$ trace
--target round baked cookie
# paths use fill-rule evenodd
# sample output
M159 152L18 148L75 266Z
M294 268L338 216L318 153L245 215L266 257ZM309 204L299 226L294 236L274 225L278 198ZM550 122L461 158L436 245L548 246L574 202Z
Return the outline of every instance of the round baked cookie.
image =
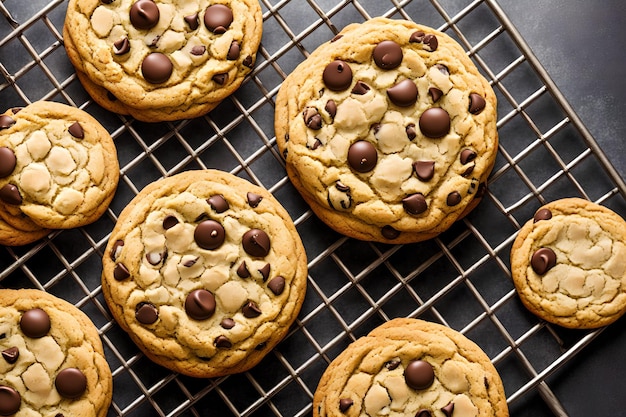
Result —
M99 218L107 208L114 195L119 177L119 168L115 145L109 133L94 118L84 111L61 103L41 101L29 105L17 112L6 113L0 116L0 217L14 228L27 231L39 231L43 228L56 229L74 228L91 223Z
M391 320L349 345L328 367L321 378L313 399L313 417L336 417L385 415L391 417L433 417L437 416L456 417L505 417L509 415L502 382L496 370L485 353L473 342L457 331L441 325L417 319L400 318Z
M97 329L85 314L73 305L50 294L37 290L15 290L1 289L0 294L0 348L2 355L0 362L0 415L38 417L61 416L65 417L106 416L112 397L112 376L104 355L102 344Z
M207 113L238 88L254 65L262 33L262 12L258 0L196 0L190 1L160 0L69 0L64 29L64 42L68 55L88 93L104 108L123 114L129 114L137 119L150 122L196 117Z
M275 132L278 146L285 158L289 177L316 214L336 231L354 238L392 243L420 241L436 236L475 206L495 161L498 141L496 126L496 101L494 92L459 45L447 35L409 21L375 18L364 23L349 25L330 41L320 46L286 78L276 98Z
M0 217L0 245L11 246L20 246L32 243L48 235L52 230L42 228L32 231L25 231L14 228Z
M585 329L603 327L613 322L626 313L626 221L612 210L598 204L579 198L566 198L543 205L521 229L511 249L511 272L516 289L523 304L533 313L544 320L564 327Z
M172 370L195 377L213 377L245 371L255 365L284 337L299 311L305 295L307 279L307 263L304 248L294 225L287 212L269 192L229 173L213 170L187 171L155 182L142 190L122 212L112 233L103 260L102 286L104 295L114 317L147 356L155 362Z

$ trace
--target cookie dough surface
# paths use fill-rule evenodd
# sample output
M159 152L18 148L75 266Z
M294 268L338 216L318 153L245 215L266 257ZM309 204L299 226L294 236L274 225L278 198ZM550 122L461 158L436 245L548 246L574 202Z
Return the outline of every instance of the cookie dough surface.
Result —
M306 289L307 269L306 254L293 223L284 209L267 191L231 174L213 170L185 172L153 183L140 192L121 214L113 231L103 259L103 292L115 318L145 353L157 363L184 374L201 377L211 377L244 371L254 365L281 340L298 314Z
M342 234L362 239L396 243L423 240L437 235L472 208L492 168L497 153L496 100L493 91L460 46L448 36L435 30L406 21L375 18L364 23L347 26L338 36L318 48L286 78L277 96L275 125L277 142L286 159L288 176L319 217Z
M568 328L595 328L610 324L626 312L626 222L617 214L605 207L579 198L568 198L549 203L538 210L534 217L524 225L516 239L511 251L511 266L513 279L521 300L530 311L548 321Z
M49 294L36 290L13 290L1 289L0 294L0 349L2 353L0 360L0 415L9 415L19 417L48 417L53 416L76 417L93 416L106 417L112 394L112 378L97 330L88 317L74 306Z
M500 377L488 358L477 345L459 333L444 326L415 319L394 319L380 326L347 347L329 366L320 381L313 400L313 417L378 416L400 417L411 416L428 417L432 416L461 417L493 416L502 417L508 416L506 400Z

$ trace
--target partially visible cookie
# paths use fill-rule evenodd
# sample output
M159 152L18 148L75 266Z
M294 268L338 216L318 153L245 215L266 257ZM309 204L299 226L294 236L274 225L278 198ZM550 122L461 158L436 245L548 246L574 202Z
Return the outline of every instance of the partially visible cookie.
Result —
M626 311L626 220L611 210L598 204L579 198L565 198L545 205L538 210L533 218L522 227L511 249L511 269L513 281L522 302L533 313L546 321L570 328L595 328L608 325L623 315Z
M15 290L1 289L0 294L0 350L2 354L0 361L0 416L60 417L105 417L112 398L112 376L104 355L102 344L97 330L87 316L73 305L50 294L37 290Z
M71 0L68 5L64 29L64 42L67 53L88 93L104 108L123 114L129 114L137 119L150 122L196 117L207 113L238 88L254 65L262 33L262 12L258 0L200 0L180 3L158 0Z
M18 246L30 244L40 239L49 234L52 230L41 228L31 231L25 231L17 229L7 223L0 217L0 245L11 246Z
M445 416L450 417L470 416L475 417L508 417L508 410L502 382L496 370L485 353L473 342L458 332L445 326L416 319L399 318L389 321L351 344L331 363L321 378L313 399L313 417L379 416L400 417L410 416L421 417Z
M431 238L446 230L452 223L468 213L479 201L496 158L498 141L496 126L496 97L488 82L478 71L463 49L448 35L408 21L376 18L361 24L349 25L330 41L320 46L286 78L276 98L275 132L278 146L285 158L289 178L320 219L339 232L354 238L392 243L414 242Z
M0 217L13 228L31 232L38 232L42 229L64 229L82 226L97 220L107 208L114 195L119 177L119 168L116 149L112 138L100 123L83 110L56 102L38 101L18 111L11 110L0 116Z
M229 173L213 170L186 172L154 182L142 190L122 212L112 233L103 260L102 288L105 298L115 319L150 359L174 371L197 377L213 377L245 371L256 364L282 339L297 316L305 295L307 279L307 263L304 248L294 225L287 212L269 192Z

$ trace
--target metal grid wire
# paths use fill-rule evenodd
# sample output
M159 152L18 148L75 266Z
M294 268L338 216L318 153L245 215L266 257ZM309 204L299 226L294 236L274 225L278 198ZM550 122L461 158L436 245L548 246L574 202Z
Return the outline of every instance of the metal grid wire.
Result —
M114 377L114 394L109 416L310 416L311 398L326 364L350 343L387 319L403 316L418 317L448 325L472 339L485 350L502 376L512 416L568 416L551 387L548 379L602 331L570 331L543 323L526 311L516 297L509 270L509 250L519 228L541 204L562 197L581 196L608 206L626 216L626 187L495 1L429 0L261 0L264 14L264 34L255 69L238 92L205 117L173 123L146 124L106 112L90 100L78 81L63 49L61 32L67 3L60 0L1 0L0 11L0 107L21 106L40 99L60 101L82 108L96 117L115 138L122 173L118 191L106 215L88 227L52 233L48 238L27 247L0 247L0 286L11 288L29 287L43 289L70 301L87 313L98 327ZM276 148L273 128L274 98L283 79L320 44L332 38L343 26L379 15L409 19L443 30L459 41L495 89L498 98L500 150L485 199L473 213L436 239L416 244L396 246L357 241L337 235L314 217L285 176L284 164ZM143 186L164 176L199 167L226 170L269 189L289 211L303 239L309 259L309 288L302 312L286 339L256 367L247 373L211 380L187 378L150 364L112 319L107 309L100 288L101 257L109 234L121 210Z

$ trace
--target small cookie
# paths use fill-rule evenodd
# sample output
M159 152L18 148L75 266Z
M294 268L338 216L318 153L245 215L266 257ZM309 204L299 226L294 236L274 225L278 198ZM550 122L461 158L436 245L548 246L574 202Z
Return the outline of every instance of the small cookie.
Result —
M385 323L351 344L331 363L321 378L313 400L313 417L379 416L400 417L406 416L427 417L435 416L462 417L505 417L509 415L502 382L496 370L485 353L473 342L460 333L445 326L416 319L397 318Z
M112 138L99 122L84 111L61 103L40 101L29 105L18 112L12 110L0 116L0 215L6 223L19 230L40 232L42 228L59 229L79 227L97 220L107 208L114 195L119 177L119 168L116 149Z
M496 158L498 139L496 128L496 99L493 91L460 46L446 34L407 21L376 18L364 23L349 25L337 36L317 49L286 78L277 95L275 125L277 143L285 158L289 177L316 214L331 227L341 233L358 239L397 243L425 240L442 232L476 205Z
M511 269L513 281L522 302L532 313L545 320L564 327L586 329L606 326L626 313L626 221L608 208L580 198L566 198L549 203L539 209L533 218L522 227L511 249Z
M64 42L67 53L88 93L104 108L123 114L129 114L137 119L150 122L196 117L207 113L238 88L254 65L262 33L262 12L258 0L222 0L218 3L208 0L178 3L158 0L71 0L68 5L64 29Z
M104 355L102 344L97 329L84 313L71 304L43 291L22 289L18 290L1 289L0 294L0 348L2 355L0 362L0 416L25 416L102 417L106 416L112 397L112 376Z
M197 377L213 377L245 371L256 364L284 337L299 311L305 294L307 279L306 255L297 231L287 212L269 192L229 173L211 170L185 172L150 184L139 193L122 212L112 233L103 260L102 288L105 298L116 320L150 359L174 371Z

